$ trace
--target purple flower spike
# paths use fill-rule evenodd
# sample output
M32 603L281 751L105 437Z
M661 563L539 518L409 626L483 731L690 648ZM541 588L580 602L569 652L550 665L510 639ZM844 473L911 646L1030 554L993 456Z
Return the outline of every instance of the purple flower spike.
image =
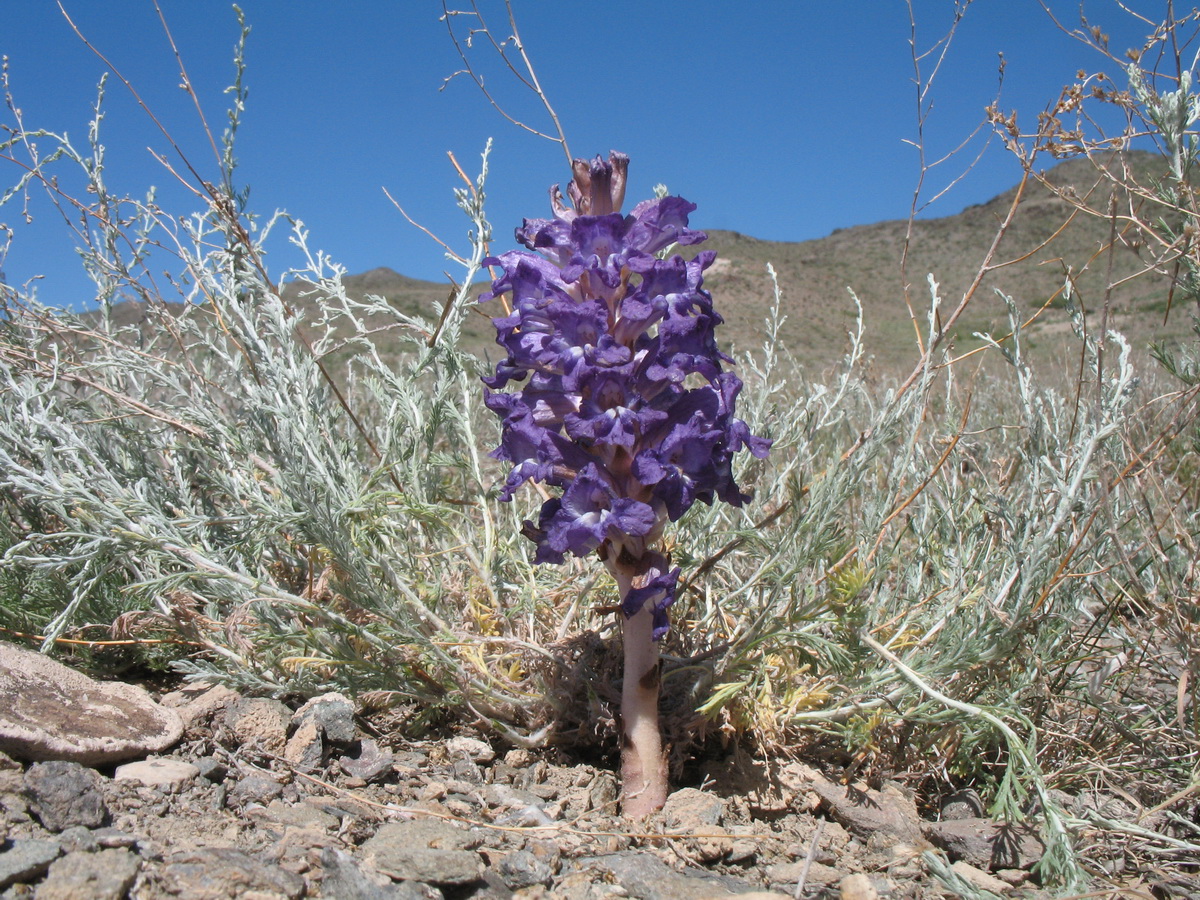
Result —
M717 348L714 329L722 322L702 281L716 254L706 251L687 262L680 256L657 258L669 245L700 243L707 236L687 227L695 205L677 196L648 200L622 215L629 158L613 151L607 159L575 160L568 207L558 187L551 190L553 219L526 219L515 238L528 249L511 251L485 261L503 269L481 301L510 293L512 313L495 319L497 342L507 354L486 382L486 403L502 420L502 443L491 455L513 465L500 497L507 501L526 480L545 483L563 491L542 505L537 524L527 521L523 533L537 544L536 561L559 563L569 554L582 557L594 551L613 569L636 574L636 583L621 600L628 618L650 604L654 641L665 635L679 571L655 548L666 522L678 520L696 500L742 505L748 498L733 481L732 457L744 448L760 459L766 456L771 442L754 435L733 413L741 381L723 366L732 361ZM513 381L522 388L501 393Z

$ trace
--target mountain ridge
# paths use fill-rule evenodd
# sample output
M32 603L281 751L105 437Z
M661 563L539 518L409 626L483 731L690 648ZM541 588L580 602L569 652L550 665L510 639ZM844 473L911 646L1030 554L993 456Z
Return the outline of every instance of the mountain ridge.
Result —
M705 229L708 241L679 250L687 258L704 249L717 250L717 260L704 279L726 323L717 338L739 352L758 349L773 298L768 262L777 274L785 320L779 334L796 358L820 370L837 362L845 351L857 312L851 290L863 306L867 352L886 370L909 365L917 359L916 328L926 333L931 299L926 275L931 272L939 286L941 312L948 314L971 283L1016 195L1016 185L990 199L946 216L916 219L912 224L907 270L912 316L906 303L901 258L910 223L901 219L838 228L825 237L796 242L761 239L731 230ZM1095 255L1109 240L1110 220L1076 213L1069 202L1035 181L1030 181L1011 227L999 245L997 262L1025 258L989 273L950 337L956 350L968 350L981 344L974 332L1008 333L1007 308L996 292L1009 293L1026 317L1045 304L1049 307L1027 333L1030 350L1063 331L1068 318L1057 296L1070 273L1075 298L1091 311L1108 301L1111 320L1131 331L1135 345L1145 346L1152 337L1178 338L1188 332L1181 314L1165 330L1160 324L1170 285L1165 277L1144 277L1107 291L1108 258ZM432 316L432 302L445 303L449 286L406 277L384 266L342 279L350 295L379 294L408 312ZM1042 176L1059 191L1090 198L1091 206L1104 209L1111 189L1091 159L1061 161ZM468 348L494 358L498 353L489 321L470 315L463 336ZM1155 154L1129 151L1121 161L1145 179L1164 168ZM1117 247L1111 266L1114 282L1132 275L1144 265L1133 251Z

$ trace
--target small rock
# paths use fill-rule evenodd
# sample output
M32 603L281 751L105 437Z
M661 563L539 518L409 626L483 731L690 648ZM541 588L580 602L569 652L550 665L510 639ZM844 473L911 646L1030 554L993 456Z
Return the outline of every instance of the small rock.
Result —
M42 840L16 839L9 842L8 848L0 851L0 890L16 883L25 883L39 878L59 855L62 849L56 842Z
M160 706L141 688L121 682L99 682L44 655L0 641L0 697L10 698L0 708L0 750L29 761L67 760L87 765L105 765L167 749L180 740L184 726L177 713Z
M318 722L312 718L301 722L287 742L283 754L288 762L302 771L313 772L321 766L325 753L325 746L323 733Z
M868 875L857 873L846 876L840 883L839 887L841 900L879 900L880 895Z
M256 900L298 900L305 895L306 886L302 877L277 866L262 862L238 850L222 848L211 848L174 854L167 859L163 872L166 878L176 885L175 895L193 900L231 900L231 898L252 897Z
M197 777L201 772L196 766L182 760L158 758L130 763L117 767L114 774L114 781L131 781L170 792L177 791Z
M101 847L96 833L91 829L81 825L75 825L65 829L57 835L56 841L64 853L79 852L93 852Z
M258 803L264 805L281 797L283 793L283 785L271 778L260 775L250 775L238 782L228 793L228 805L235 808L244 806L250 803Z
M434 894L432 889L422 885L409 882L380 884L370 879L347 854L332 848L325 848L321 854L321 864L324 871L324 877L321 883L322 896L331 900L427 900L440 894Z
M499 876L507 888L513 891L539 884L547 885L555 874L548 864L529 851L519 850L507 854L500 862L497 868Z
M1027 825L1006 825L983 817L940 822L926 823L925 835L935 845L946 851L953 859L961 860L986 871L1001 869L1029 869L1040 860L1044 850L1044 845L1034 829Z
M744 897L754 888L748 884L728 876L700 875L689 875L677 872L656 857L645 852L626 851L600 857L589 857L576 861L577 868L595 878L605 878L616 882L629 896L647 900L721 900L728 897Z
M490 745L480 740L464 736L457 736L446 742L446 750L453 757L465 757L476 763L487 763L495 760L495 751Z
M356 757L344 756L338 762L345 774L361 779L365 784L383 780L393 771L395 757L392 753L381 751L374 740L365 738L360 741L359 752Z
M137 856L125 849L105 849L94 853L72 852L52 863L45 879L37 889L37 900L124 900L137 877L140 862Z
M354 742L357 736L357 729L354 719L354 706L348 698L339 693L328 693L310 699L295 712L291 719L292 725L297 728L308 722L313 722L318 726L324 739L332 744L348 745Z
M238 698L227 707L224 718L225 725L238 744L257 748L272 754L280 754L286 745L288 724L291 714L287 707L278 701L265 698Z
M693 788L686 788L674 792L668 796L662 810L662 816L668 827L685 832L700 831L719 824L724 814L724 801L716 795Z
M417 819L412 821L387 823L361 847L364 856L379 871L395 879L418 881L438 885L467 885L482 879L485 869L479 854L473 850L483 842L481 837L437 819Z
M803 860L777 864L769 867L766 872L768 883L783 888L794 888L803 876L805 885L826 886L836 884L845 877L845 873L825 864L814 862L808 865L807 874L805 870L806 862Z
M964 861L960 860L952 864L951 868L964 879L976 887L997 894L1003 894L1011 889L1011 885L1000 879Z
M94 771L74 762L56 760L36 763L25 773L25 786L31 797L33 811L46 829L53 832L59 832L74 825L95 828L104 825L110 813L99 789L99 776Z
M187 732L191 732L209 726L231 705L240 698L239 694L226 686L202 681L189 683L181 689L164 695L160 702L162 706L172 709L179 715Z
M203 757L194 762L200 776L213 783L220 783L224 781L228 774L228 766L212 757Z

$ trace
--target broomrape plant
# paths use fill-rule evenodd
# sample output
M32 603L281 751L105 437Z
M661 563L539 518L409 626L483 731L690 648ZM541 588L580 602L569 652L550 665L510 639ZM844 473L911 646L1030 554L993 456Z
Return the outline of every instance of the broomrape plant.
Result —
M702 281L716 254L705 251L692 260L655 256L675 244L694 245L706 237L686 226L695 205L675 196L649 200L621 215L629 158L613 151L607 161L575 159L569 209L557 187L550 192L555 218L526 220L515 236L529 251L512 251L486 261L504 268L482 300L512 294L512 314L495 319L497 342L509 352L487 383L487 406L503 420L502 441L492 455L513 465L501 495L507 501L525 481L547 483L563 493L543 502L537 523L526 522L522 532L537 545L536 562L562 563L567 553L582 557L595 551L619 584L624 641L622 772L625 812L638 817L663 806L668 784L658 725L659 662L654 643L665 637L679 573L659 547L665 524L679 520L697 499L711 504L715 498L740 507L748 498L734 483L731 457L744 447L764 459L770 442L754 436L733 411L742 382L722 365L733 361L717 348L714 331L721 322ZM508 383L529 379L520 391L499 393Z

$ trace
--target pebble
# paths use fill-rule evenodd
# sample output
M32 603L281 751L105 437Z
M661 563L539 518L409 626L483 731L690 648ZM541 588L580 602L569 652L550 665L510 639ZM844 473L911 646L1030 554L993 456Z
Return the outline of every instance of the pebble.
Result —
M52 841L27 839L16 839L8 842L6 849L0 851L0 889L6 888L13 884L29 882L41 876L61 853L59 844Z
M476 763L487 763L493 761L496 755L494 750L489 744L477 739L465 736L457 736L446 742L446 750L453 757L465 757Z
M357 728L354 718L354 705L347 697L339 693L327 693L308 700L291 717L291 725L297 728L306 722L311 721L317 725L324 740L335 745L348 746L357 739Z
M346 774L362 780L365 784L383 780L394 771L395 756L389 752L381 751L376 742L372 739L364 738L359 741L359 751L356 757L344 756L339 760L339 765Z
M226 848L206 848L178 853L167 858L164 873L166 880L174 883L175 895L193 900L231 900L231 898L252 897L256 900L298 900L306 894L306 885L303 877L238 850Z
M52 863L46 876L36 891L37 900L124 900L136 879L141 862L136 855L125 849L105 849L94 852L71 852Z
M99 788L99 776L95 771L74 762L56 760L32 764L25 774L25 786L31 797L33 811L46 829L52 832L59 832L77 824L92 829L104 825L109 818L109 810Z
M170 792L176 792L200 775L200 768L183 760L164 758L156 758L125 764L117 767L114 774L114 781L128 781Z
M278 755L283 751L287 741L287 733L291 712L286 706L278 701L266 698L237 698L225 708L224 723L236 744L248 749L255 749Z
M868 875L857 873L844 877L839 885L840 896L841 900L879 900L880 894Z

